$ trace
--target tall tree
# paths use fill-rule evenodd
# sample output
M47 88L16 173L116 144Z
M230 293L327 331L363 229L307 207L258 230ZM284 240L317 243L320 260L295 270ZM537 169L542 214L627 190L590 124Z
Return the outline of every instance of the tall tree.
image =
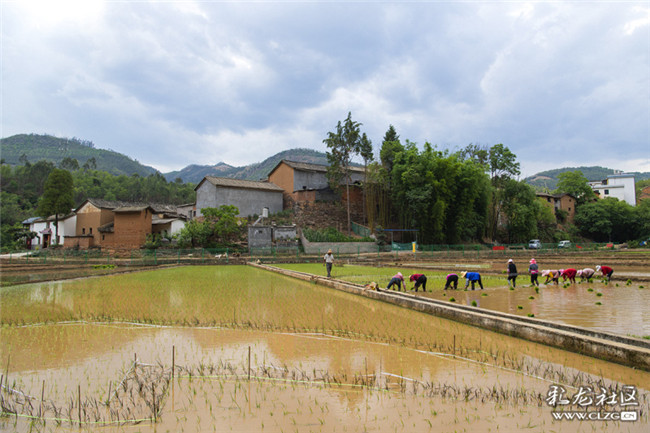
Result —
M503 201L507 201L508 197L504 195L505 187L509 180L520 174L520 165L516 160L516 155L509 150L509 148L500 143L490 147L487 157L487 167L489 170L493 189L492 196L490 235L495 240L502 219L501 212Z
M568 193L575 197L578 205L581 205L596 198L595 194L589 185L587 179L579 169L575 171L570 171L559 174L557 186L555 193Z
M367 211L366 213L366 200L368 185L368 164L374 160L372 144L371 140L367 137L366 133L363 133L361 138L359 144L358 152L362 158L364 162L364 174L363 197L363 209L364 225L367 221L366 220Z
M43 195L40 200L38 206L38 212L41 217L46 218L53 214L55 215L55 243L58 243L58 218L60 214L67 215L71 210L74 205L73 195L74 191L73 179L71 174L67 170L59 169L53 169L50 173L45 182Z
M351 232L350 215L350 202L349 185L351 181L350 171L351 159L354 154L360 155L362 149L360 127L362 124L351 119L351 112L349 112L344 124L339 121L336 127L336 132L328 132L328 137L322 141L328 146L327 158L330 165L327 172L330 183L333 189L340 190L341 181L345 182L347 198L347 210L348 236Z

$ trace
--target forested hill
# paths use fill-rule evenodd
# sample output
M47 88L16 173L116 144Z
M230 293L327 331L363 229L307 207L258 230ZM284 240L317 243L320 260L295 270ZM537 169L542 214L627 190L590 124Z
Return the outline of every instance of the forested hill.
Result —
M163 174L168 181L173 181L178 177L184 182L199 183L205 175L220 177L225 177L249 180L258 180L265 179L269 173L280 161L284 159L293 161L328 165L327 158L325 153L310 149L298 148L280 152L268 158L262 162L240 167L234 167L222 162L215 165L191 165L186 167L181 170Z
M33 164L41 160L51 161L59 167L64 159L69 158L67 161L74 164L75 159L80 168L87 163L94 169L108 172L115 175L128 175L137 174L144 177L157 172L154 168L143 165L127 156L113 151L95 148L92 142L75 138L69 139L56 137L48 135L26 134L21 134L8 137L0 140L1 156L6 164L15 165L23 165L27 162Z
M583 166L581 167L568 167L540 172L532 176L525 178L524 181L531 185L538 191L552 191L556 189L559 174L571 171L580 171L589 181L602 181L609 175L615 174L616 170L598 166L591 166L587 167ZM632 172L637 182L646 179L650 179L650 172Z

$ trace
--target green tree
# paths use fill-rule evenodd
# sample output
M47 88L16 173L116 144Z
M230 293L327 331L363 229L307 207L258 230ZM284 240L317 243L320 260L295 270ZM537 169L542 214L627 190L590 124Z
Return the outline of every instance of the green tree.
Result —
M599 242L623 242L641 237L643 232L643 223L637 218L643 212L636 209L624 201L621 201L615 198L607 198L584 204L577 208L574 220L582 235Z
M509 148L500 143L492 145L488 151L486 168L489 170L492 186L492 198L491 213L489 233L492 239L497 238L501 217L501 213L504 200L509 200L507 194L504 194L504 190L509 180L520 174L520 165L516 160L516 155L509 150Z
M242 222L242 219L238 218L239 211L237 207L230 205L224 205L217 208L202 208L201 212L204 217L202 220L193 220L187 223L179 234L178 243L180 247L192 246L209 247L219 245L227 244L235 240L242 232L245 226Z
M59 163L59 168L70 171L74 171L79 169L79 164L76 158L66 157Z
M351 232L349 183L351 182L350 170L352 155L360 155L363 147L360 129L361 123L352 120L350 111L343 125L340 120L337 124L335 132L328 132L328 137L322 141L327 145L328 151L326 152L329 165L327 173L331 187L339 192L341 183L344 180L347 196L347 224L348 236Z
M529 239L538 237L538 229L537 218L541 211L540 207L541 203L537 200L534 190L525 182L512 179L505 179L501 193L502 197L501 200L505 222L506 238L508 243L520 243L525 242Z
M44 193L39 202L38 207L38 212L41 217L46 218L53 214L55 217L55 243L58 243L58 219L59 215L65 216L70 212L74 205L73 194L74 185L72 176L67 170L57 169L53 169L45 182L44 189Z
M595 194L589 185L587 179L579 169L575 171L569 171L558 174L558 181L555 193L566 193L571 195L576 198L576 203L578 206L583 204L596 198Z

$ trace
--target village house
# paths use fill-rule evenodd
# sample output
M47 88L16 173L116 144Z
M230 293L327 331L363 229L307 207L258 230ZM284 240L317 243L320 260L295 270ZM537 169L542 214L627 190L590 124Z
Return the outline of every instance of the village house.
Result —
M54 215L47 218L35 217L23 221L23 226L32 232L36 233L36 237L27 240L26 249L45 249L52 245L58 244L64 246L69 246L65 244L65 237L69 235L74 235L76 223L76 214L71 213L67 215L59 215L58 222L58 239L56 238L57 230L55 226L55 219Z
M206 176L196 187L196 216L201 216L201 209L208 208L217 208L223 205L232 205L237 207L239 211L239 216L261 215L264 208L268 208L270 213L276 213L283 210L283 189L271 182L265 182Z
M613 197L626 202L632 206L636 206L635 178L633 174L618 173L620 174L608 175L607 178L601 181L594 181L588 183L600 199L601 198Z
M291 207L294 203L338 200L341 198L331 190L327 176L327 165L282 160L272 169L268 176L268 181L280 186L284 192L284 208ZM350 166L351 176L350 185L358 185L364 181L365 170L361 167ZM351 203L361 200L360 188L353 188L350 193L351 197Z
M561 210L566 212L566 222L573 222L575 214L576 200L573 196L567 193L557 194L553 194L543 193L537 192L536 196L548 205L552 207L556 213Z
M178 214L176 207L171 205L134 203L96 199L88 199L74 211L77 217L74 235L66 236L67 240L66 246L75 246L82 248L99 247L113 249L138 249L145 243L147 236L152 233L159 233L163 236L170 236L177 233L184 227L185 217Z

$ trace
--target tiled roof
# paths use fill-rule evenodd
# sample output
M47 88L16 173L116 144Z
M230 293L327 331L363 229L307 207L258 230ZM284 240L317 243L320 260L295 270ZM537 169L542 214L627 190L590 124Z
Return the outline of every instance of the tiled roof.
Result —
M322 172L326 172L328 167L327 165L309 163L292 161L288 160L281 160L285 163L296 170L305 171ZM363 167L349 166L350 170L354 172L364 173Z
M207 181L216 186L219 186L248 189L256 189L277 192L283 192L282 188L270 182L264 182L218 177L207 176L198 184L200 185L203 181Z
M148 206L152 208L155 213L177 213L177 206L169 204L152 203L117 201L91 198L86 201L101 209L117 210L115 209L122 208L137 207L143 209Z

